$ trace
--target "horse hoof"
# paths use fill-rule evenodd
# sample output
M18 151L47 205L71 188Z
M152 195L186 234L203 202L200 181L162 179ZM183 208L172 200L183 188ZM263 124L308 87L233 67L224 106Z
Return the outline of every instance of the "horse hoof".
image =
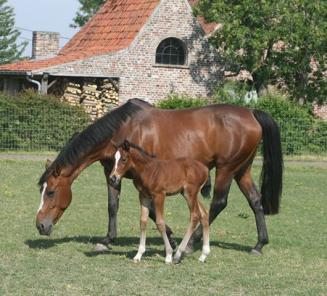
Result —
M102 245L108 245L113 243L114 241L114 239L109 237L105 237L101 242Z
M187 246L185 249L184 253L187 254L191 254L195 251L194 250L192 246Z
M177 258L174 257L173 259L173 263L176 264L180 264L181 262L181 257Z
M171 264L173 261L172 256L169 256L165 258L165 263L167 264Z
M250 254L254 255L259 256L263 255L262 252L255 249L252 249L250 253Z
M105 252L109 250L107 246L99 243L94 247L94 251L97 252L102 253L100 252Z

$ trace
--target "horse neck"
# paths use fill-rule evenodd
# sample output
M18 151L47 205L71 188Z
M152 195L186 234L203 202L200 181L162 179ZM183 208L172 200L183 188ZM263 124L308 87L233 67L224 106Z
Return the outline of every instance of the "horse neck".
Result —
M132 169L137 175L141 175L154 160L154 159L149 156L143 154L135 148L133 148L130 150L130 154L132 161Z
M101 159L103 155L100 155L98 151L94 153L90 153L90 154L86 156L76 164L74 165L68 166L62 169L60 174L65 177L69 178L71 183L80 175L82 171L95 162Z

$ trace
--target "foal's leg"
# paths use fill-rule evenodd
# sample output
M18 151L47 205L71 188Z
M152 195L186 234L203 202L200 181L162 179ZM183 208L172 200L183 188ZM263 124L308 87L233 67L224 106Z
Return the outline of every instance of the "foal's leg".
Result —
M153 197L156 215L156 224L159 231L164 241L166 253L165 263L172 263L172 256L173 250L169 242L168 236L167 236L165 223L163 215L164 211L164 203L165 195L163 194L158 194Z
M169 242L172 248L175 249L177 245L175 240L172 237L173 232L169 226L167 225L165 225L166 229L166 233L169 240ZM149 209L149 216L155 223L156 221L156 217L155 208L153 202L151 202L151 205Z
M209 228L208 213L203 204L198 201L200 211L201 219L201 224L203 231L203 240L202 253L199 259L199 261L204 262L207 256L209 255L210 251L210 245L209 232Z
M258 235L258 241L256 245L252 250L252 253L257 254L261 254L263 246L268 243L268 236L264 213L261 201L261 196L256 187L251 177L250 168L241 176L237 176L235 179L237 182L240 189L246 197L253 212L255 216L256 224Z
M209 226L213 222L218 215L227 205L227 200L231 184L233 177L230 173L225 173L224 171L216 172L216 177L214 191L214 195L210 206L209 215ZM200 225L193 234L188 244L186 251L189 253L193 251L193 245L195 241L200 241L202 234L202 228Z
M198 191L194 190L186 189L184 191L184 197L188 205L190 213L190 218L189 225L182 241L178 247L176 252L174 256L174 261L175 263L179 263L181 259L182 255L185 251L188 242L197 225L199 224L201 214L197 199L197 195Z
M135 257L133 258L134 262L139 262L146 249L145 244L146 246L146 226L148 218L149 213L149 209L151 201L149 198L146 198L139 194L140 203L141 207L140 224L141 233L140 236L140 242L139 246L138 251Z

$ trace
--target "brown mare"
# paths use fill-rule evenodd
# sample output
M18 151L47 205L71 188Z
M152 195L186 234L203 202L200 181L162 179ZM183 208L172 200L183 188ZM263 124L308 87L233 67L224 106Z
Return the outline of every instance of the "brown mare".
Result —
M140 261L142 256L145 251L146 231L146 226L151 205L153 201L156 217L156 223L158 230L163 238L165 244L166 256L165 263L171 263L173 250L169 242L164 221L164 203L166 195L173 195L178 193L182 193L188 205L190 213L190 221L187 231L174 256L174 263L180 262L181 257L185 250L189 240L199 222L201 223L203 230L203 244L202 253L199 259L203 263L210 252L209 241L209 231L208 214L205 208L198 200L198 194L208 179L208 170L206 166L198 161L187 158L180 158L173 160L159 160L150 155L138 146L125 140L123 144L117 147L114 168L110 176L110 180L114 185L118 185L127 171L132 173L134 185L138 189L141 208L140 229L141 229L140 242L138 252L134 258L134 261Z
M110 185L109 176L113 167L116 150L111 141L118 143L126 139L140 146L149 153L156 155L158 159L174 159L184 157L198 160L210 169L215 168L214 192L209 212L209 224L213 222L217 216L227 206L227 199L231 184L234 179L245 196L255 216L258 236L258 240L253 251L261 254L262 247L268 243L268 236L264 214L278 214L282 185L283 164L279 129L275 121L266 113L259 111L231 105L213 105L197 108L178 110L160 110L145 102L137 99L133 99L115 109L88 127L69 141L54 161L45 171L38 182L41 188L41 203L36 218L36 225L41 235L47 235L51 233L52 227L58 220L69 205L72 199L71 184L79 176L80 172L93 162L100 160L103 166L108 186L108 201L109 223L106 244L117 236L116 227L120 188L115 188ZM261 193L257 190L251 175L251 166L261 141L263 150L263 164L261 176ZM189 248L200 235L200 228L192 237L189 242ZM153 208L150 212L150 218L155 219L155 214ZM167 233L170 238L171 232L167 227ZM126 177L131 177L128 173Z

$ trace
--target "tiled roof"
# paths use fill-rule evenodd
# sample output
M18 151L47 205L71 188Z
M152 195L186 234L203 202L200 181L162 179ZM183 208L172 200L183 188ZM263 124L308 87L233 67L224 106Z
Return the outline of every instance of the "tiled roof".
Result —
M198 16L197 19L205 33L208 37L210 35L218 29L221 25L214 22L208 23L203 16Z
M198 16L197 19L200 24L206 35L209 35L213 33L220 25L214 22L208 23L202 16ZM200 0L188 0L191 6L195 6L199 1Z
M59 55L51 58L40 60L25 60L18 62L10 64L0 65L0 71L8 71L21 72L25 72L47 68L58 65L83 59L89 57L87 54L91 54L89 52L86 54L82 53L71 54L69 55Z
M159 0L112 0L106 2L95 16L70 40L60 52L60 54L65 55L81 51L85 51L89 52L91 56L120 50L129 46L148 19L159 2Z
M89 22L62 48L57 56L42 60L26 60L12 64L0 65L0 71L33 71L83 59L98 55L104 54L110 52L114 52L126 48L130 45L146 22L160 1L161 0L112 0L106 2L100 9L97 14L93 16ZM206 24L203 19L199 19L200 23L207 34L212 28L210 24ZM189 0L190 4L193 5L198 1L196 0Z

